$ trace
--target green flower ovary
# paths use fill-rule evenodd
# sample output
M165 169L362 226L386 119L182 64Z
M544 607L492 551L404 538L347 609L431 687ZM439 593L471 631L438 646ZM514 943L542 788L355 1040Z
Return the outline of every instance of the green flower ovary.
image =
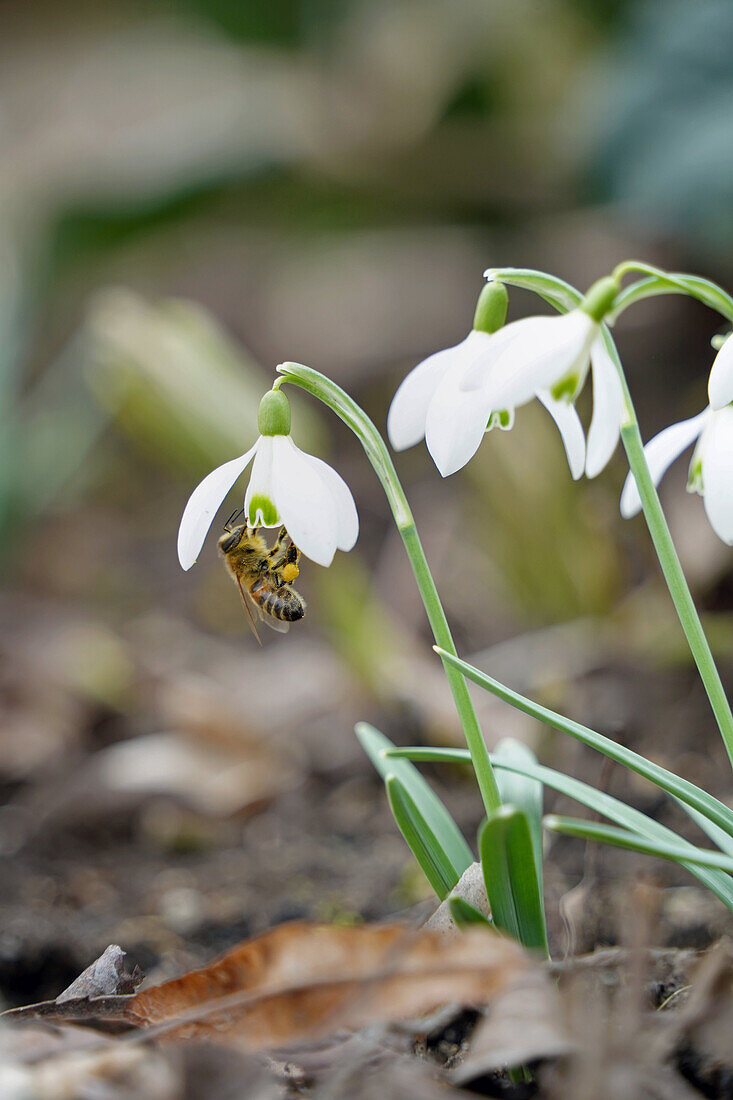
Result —
M277 510L273 502L268 498L262 495L254 495L250 501L247 512L248 523L252 527L260 525L271 527L277 525L279 521ZM259 521L257 520L258 514L262 517Z

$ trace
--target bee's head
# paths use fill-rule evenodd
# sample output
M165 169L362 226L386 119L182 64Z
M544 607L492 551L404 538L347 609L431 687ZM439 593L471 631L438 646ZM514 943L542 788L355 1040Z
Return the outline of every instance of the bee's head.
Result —
M231 526L232 520L239 513L233 513L233 516L228 520L223 532L218 541L218 546L221 553L226 554L230 553L238 547L247 530L247 524L240 524L234 527Z

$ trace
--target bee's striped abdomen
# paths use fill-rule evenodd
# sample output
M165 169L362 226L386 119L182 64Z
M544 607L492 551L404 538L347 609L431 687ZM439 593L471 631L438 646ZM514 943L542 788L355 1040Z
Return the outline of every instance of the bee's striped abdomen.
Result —
M303 618L305 611L305 603L296 591L287 585L275 590L264 578L258 578L250 588L250 595L255 602L264 612L281 621L292 622Z

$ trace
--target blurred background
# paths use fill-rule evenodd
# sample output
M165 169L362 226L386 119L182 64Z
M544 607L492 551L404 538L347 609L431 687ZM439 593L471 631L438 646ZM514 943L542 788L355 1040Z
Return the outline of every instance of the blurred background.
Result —
M306 562L298 586L310 604L306 622L257 648L211 538L194 571L182 574L175 555L176 528L189 492L208 470L252 445L258 401L280 360L295 359L323 370L358 398L381 429L397 383L420 358L465 336L486 266L542 267L583 287L629 256L733 283L733 6L725 0L243 0L70 0L66 4L3 2L0 59L0 540L4 574L0 613L0 848L5 888L0 904L0 990L9 1004L54 995L111 940L137 952L143 966L162 977L275 922L297 916L350 920L384 917L429 895L389 817L382 790L354 741L353 722L368 718L399 742L455 742L460 736L415 588L381 490L354 437L306 397L293 395L295 441L334 463L353 489L362 521L358 546L326 571ZM571 483L558 435L542 408L523 408L512 433L493 433L465 472L443 483L422 446L397 459L461 652L513 686L591 724L729 799L722 752L640 520L622 524L617 507L625 467L620 452L598 481ZM702 407L718 319L695 303L671 296L640 304L616 326L645 436ZM612 884L641 872L678 887L660 935L698 943L716 923L682 872L558 839L549 852L548 913L559 943L558 900L579 883ZM662 492L681 555L729 682L733 656L731 552L708 529L700 499L685 494L682 462ZM519 735L552 765L567 768L683 828L656 793L499 704L476 696L487 740ZM481 808L468 776L429 773L473 840ZM614 939L612 908L576 929L581 947ZM511 293L512 318L537 309L528 294Z

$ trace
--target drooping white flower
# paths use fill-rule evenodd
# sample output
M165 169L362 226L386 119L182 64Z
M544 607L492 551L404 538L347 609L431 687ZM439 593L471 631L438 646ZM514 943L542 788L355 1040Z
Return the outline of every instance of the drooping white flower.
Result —
M181 566L186 570L194 564L216 513L236 481L254 458L252 471L244 502L244 512L249 526L270 528L283 526L304 555L320 565L329 566L337 549L348 551L353 547L358 536L358 517L351 492L339 474L323 461L300 450L290 436L290 412L288 400L279 390L267 393L260 404L259 420L260 436L249 451L212 471L194 490L185 507L178 533L178 555Z
M733 545L733 406L729 404L719 410L709 406L698 415L664 429L645 446L644 451L653 482L656 486L670 465L697 439L697 443L691 459L688 476L688 491L701 493L709 521L717 535L729 545ZM641 502L635 478L629 473L622 493L620 505L622 515L628 519L641 509Z
M596 475L605 467L618 441L623 411L623 395L619 375L606 350L600 335L600 322L618 290L614 280L601 280L588 294L581 307L563 316L525 318L490 333L474 330L461 344L427 358L407 376L394 397L388 423L389 438L397 450L410 446L425 436L426 444L441 474L445 477L463 467L476 452L487 429L512 427L515 408L538 396L560 430L573 478ZM573 403L592 364L595 403L587 450L583 430ZM490 282L485 291L500 284Z
M618 290L618 283L609 276L595 283L578 307L562 315L526 317L506 327L508 338L499 356L489 364L482 362L474 364L465 372L462 385L465 390L481 390L489 396L493 408L517 407L530 401L540 392L548 391L557 399L574 400L584 385L590 364L591 349L599 338L601 321L612 306Z

